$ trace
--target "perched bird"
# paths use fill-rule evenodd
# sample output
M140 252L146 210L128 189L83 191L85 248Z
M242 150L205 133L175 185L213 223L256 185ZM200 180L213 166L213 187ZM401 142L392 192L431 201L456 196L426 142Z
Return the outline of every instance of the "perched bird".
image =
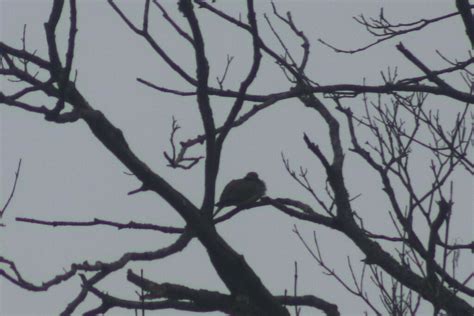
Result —
M264 182L259 178L257 172L249 172L244 178L232 180L225 187L222 193L219 202L215 204L218 207L214 214L214 216L223 208L229 206L239 206L254 202L256 201L264 195L266 191L266 186Z

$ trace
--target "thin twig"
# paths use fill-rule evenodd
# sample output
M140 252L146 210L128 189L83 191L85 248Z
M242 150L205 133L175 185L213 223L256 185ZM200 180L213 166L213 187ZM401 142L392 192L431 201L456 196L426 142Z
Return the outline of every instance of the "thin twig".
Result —
M17 169L15 173L15 177L13 186L10 194L9 197L0 212L0 218L2 218L6 210L14 195L16 188L17 182L18 180L21 167L22 159L20 159L18 163Z

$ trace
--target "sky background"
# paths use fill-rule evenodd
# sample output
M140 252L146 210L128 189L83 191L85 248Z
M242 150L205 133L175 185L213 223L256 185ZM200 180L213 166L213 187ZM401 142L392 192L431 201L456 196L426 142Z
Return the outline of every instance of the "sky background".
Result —
M47 220L68 220L85 221L98 218L122 222L134 221L164 225L182 226L184 221L158 195L148 192L128 196L127 192L141 185L93 136L84 122L58 125L47 122L41 116L1 105L0 110L1 202L9 195L19 157L23 159L21 174L14 199L2 221L6 226L0 229L0 254L13 260L25 278L37 284L50 279L75 262L113 261L128 251L150 251L169 245L176 237L157 232L121 231L108 227L74 228L53 228L16 222L14 217L29 217ZM183 141L203 132L195 97L180 97L160 93L138 83L135 78L140 77L166 87L191 91L191 87L173 73L142 39L130 31L106 2L98 1L78 1L78 35L73 68L78 70L77 87L93 107L102 111L125 135L133 151L154 170L197 205L201 205L203 190L203 162L188 171L168 168L162 153L170 149L169 136L173 115L182 127L176 136ZM446 65L436 54L435 49L452 58L466 59L469 47L459 17L429 27L424 31L393 40L356 55L336 54L316 41L320 37L342 48L354 48L370 42L371 38L351 17L361 13L375 17L382 5L391 21L407 22L424 17L433 17L455 11L454 3L447 1L275 1L282 13L290 9L295 22L311 41L312 52L307 73L320 84L343 83L381 83L380 71L396 66L401 77L421 75L394 47L400 41L434 70ZM219 226L218 230L234 249L241 253L271 291L278 296L293 288L293 264L298 262L300 294L312 294L337 304L342 315L360 315L368 308L358 299L350 295L332 278L324 275L292 231L294 224L309 241L316 230L326 262L349 282L348 255L359 272L364 257L349 239L326 228L299 222L269 207L251 209ZM257 171L266 184L268 196L298 199L317 208L310 196L289 177L284 168L280 156L283 152L295 168L306 167L313 186L319 192L323 192L326 178L320 163L306 148L302 136L304 131L327 152L329 142L326 125L316 112L305 108L295 99L273 105L230 133L224 146L217 184L218 195L229 180L242 177L249 171ZM122 298L134 299L135 288L125 280L126 269L143 270L146 277L159 282L171 282L192 287L226 292L225 287L212 268L204 248L195 240L182 253L151 263L134 263L100 283L97 287ZM235 56L224 87L235 89L250 67L251 37L202 10L197 10L206 43L206 52L211 65L210 84L217 86L215 78L223 73L227 54ZM351 195L363 194L353 204L368 229L376 233L393 233L388 212L389 206L374 172L353 154L347 152L345 176ZM20 48L23 25L27 24L27 48L47 57L43 24L49 17L50 1L0 0L0 40ZM57 315L80 291L80 283L77 277L42 294L28 292L0 279L0 315ZM472 179L460 173L455 178L453 233L463 242L472 241ZM194 55L186 41L176 35L163 20L158 10L153 10L150 27L158 43L190 73L194 74ZM259 77L248 92L264 94L288 89L289 85L279 68L268 58L264 58ZM258 0L256 4L261 35L274 49L279 50L278 43L269 31L262 14L267 12L296 55L300 57L299 42L272 15L269 1ZM412 169L420 186L427 187L430 183L427 155L419 151ZM450 100L432 97L432 109L439 109L448 122L462 106ZM221 125L232 104L231 100L212 97L211 101L217 123ZM135 21L140 21L142 10L141 1L118 1L121 8ZM217 5L230 15L246 17L246 12L240 1L217 1ZM58 34L59 49L66 49L67 22L62 18ZM467 276L472 268L471 258L462 255L459 276ZM171 1L164 1L170 13L187 29L186 24ZM26 99L35 104L52 105L52 101L38 95ZM90 296L76 313L84 312L98 303ZM361 110L361 99L345 101L344 105ZM10 92L16 86L2 79L2 91ZM163 315L192 315L184 312L164 311ZM133 315L132 311L114 311L110 314ZM203 147L197 146L190 153L203 154ZM318 315L317 310L305 310L304 315ZM369 288L373 300L378 302L376 293ZM250 109L254 103L246 103L245 109ZM346 129L344 147L348 148Z

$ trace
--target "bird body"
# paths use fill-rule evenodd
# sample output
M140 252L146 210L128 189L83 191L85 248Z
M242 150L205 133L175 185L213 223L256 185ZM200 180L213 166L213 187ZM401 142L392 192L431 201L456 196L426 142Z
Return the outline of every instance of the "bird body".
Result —
M216 215L223 207L230 206L239 206L254 202L256 201L264 195L266 191L266 186L264 182L259 178L257 172L249 172L244 178L232 180L227 184L222 192L219 202L215 204L218 208L215 213Z

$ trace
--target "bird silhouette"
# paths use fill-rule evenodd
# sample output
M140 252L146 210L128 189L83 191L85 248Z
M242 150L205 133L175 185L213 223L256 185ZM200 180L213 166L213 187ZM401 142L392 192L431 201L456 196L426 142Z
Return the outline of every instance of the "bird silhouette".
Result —
M231 206L240 206L255 202L259 199L264 195L266 191L266 187L265 183L261 180L256 172L250 172L243 178L239 179L235 179L229 182L224 188L221 195L218 203L216 203L217 208L214 214L215 217L224 207Z

